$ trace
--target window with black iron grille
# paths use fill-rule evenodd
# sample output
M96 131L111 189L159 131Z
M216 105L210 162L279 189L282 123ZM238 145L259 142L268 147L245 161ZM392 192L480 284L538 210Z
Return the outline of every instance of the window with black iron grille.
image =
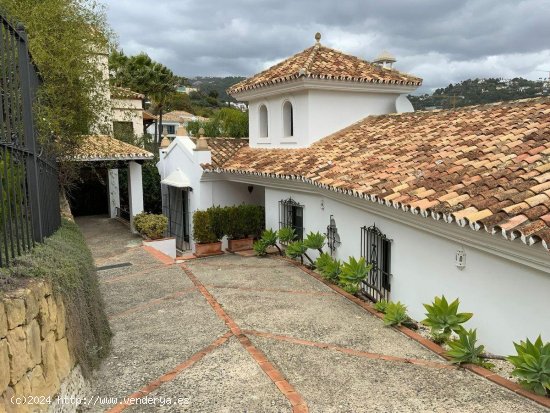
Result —
M367 278L362 284L362 292L370 299L376 302L382 299L389 300L391 288L391 244L392 240L386 237L375 224L373 226L361 228L361 255L365 258L366 262L373 265Z
M304 231L303 224L303 210L304 206L298 203L291 198L279 201L279 228L290 227L294 228L296 236L295 239L298 240L303 240L303 235Z

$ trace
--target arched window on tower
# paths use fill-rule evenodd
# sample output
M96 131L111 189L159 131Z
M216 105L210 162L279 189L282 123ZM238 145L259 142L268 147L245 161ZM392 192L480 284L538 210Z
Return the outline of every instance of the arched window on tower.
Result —
M262 138L267 138L268 136L268 113L267 109L265 105L261 105L259 109L259 115L260 128L259 130L261 139Z
M283 126L284 130L283 131L285 137L292 137L294 134L293 108L291 102L286 101L283 105Z

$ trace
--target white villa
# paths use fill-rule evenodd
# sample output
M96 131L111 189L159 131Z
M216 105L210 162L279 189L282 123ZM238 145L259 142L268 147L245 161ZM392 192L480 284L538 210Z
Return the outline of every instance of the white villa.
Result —
M405 303L412 318L424 319L423 304L442 294L461 300L461 310L475 313L467 326L478 329L478 337L490 352L508 355L513 349L512 342L538 336L550 337L550 152L550 99L545 98L441 111L415 113L406 96L421 85L422 79L394 69L395 58L386 53L371 63L323 46L318 35L315 45L232 87L228 93L249 105L250 139L194 139L181 135L161 149L159 167L163 185L164 208L181 249L193 247L190 221L193 211L215 205L251 203L265 205L267 229L293 225L301 235L310 231L326 233L331 254L340 259L363 256L377 263L369 281L378 288L364 291L375 299L385 297Z

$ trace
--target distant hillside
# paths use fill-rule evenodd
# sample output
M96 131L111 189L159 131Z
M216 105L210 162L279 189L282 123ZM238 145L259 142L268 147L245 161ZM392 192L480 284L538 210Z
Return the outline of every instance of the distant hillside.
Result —
M198 88L202 92L207 95L208 95L213 91L217 92L217 96L220 100L225 101L231 101L235 102L236 100L227 95L226 90L230 87L239 82L245 79L244 77L196 77L194 78L190 78L189 81L193 86Z
M505 101L536 97L546 95L550 95L550 81L533 81L520 78L509 79L493 78L486 79L468 79L456 84L451 84L444 88L436 89L432 95L426 94L418 96L409 95L409 99L416 110L427 110L437 108L450 108Z

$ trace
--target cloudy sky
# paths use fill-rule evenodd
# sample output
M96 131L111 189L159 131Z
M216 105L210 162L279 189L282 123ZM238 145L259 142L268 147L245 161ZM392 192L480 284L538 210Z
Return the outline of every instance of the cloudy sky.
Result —
M198 76L252 75L314 44L314 33L322 32L322 44L370 60L383 50L388 50L397 57L396 68L424 78L423 92L468 78L483 77L522 77L537 79L549 75L539 70L550 70L550 0L283 0L103 0L107 7L108 19L118 38L119 46L128 54L144 52L172 69L176 74L189 77Z

